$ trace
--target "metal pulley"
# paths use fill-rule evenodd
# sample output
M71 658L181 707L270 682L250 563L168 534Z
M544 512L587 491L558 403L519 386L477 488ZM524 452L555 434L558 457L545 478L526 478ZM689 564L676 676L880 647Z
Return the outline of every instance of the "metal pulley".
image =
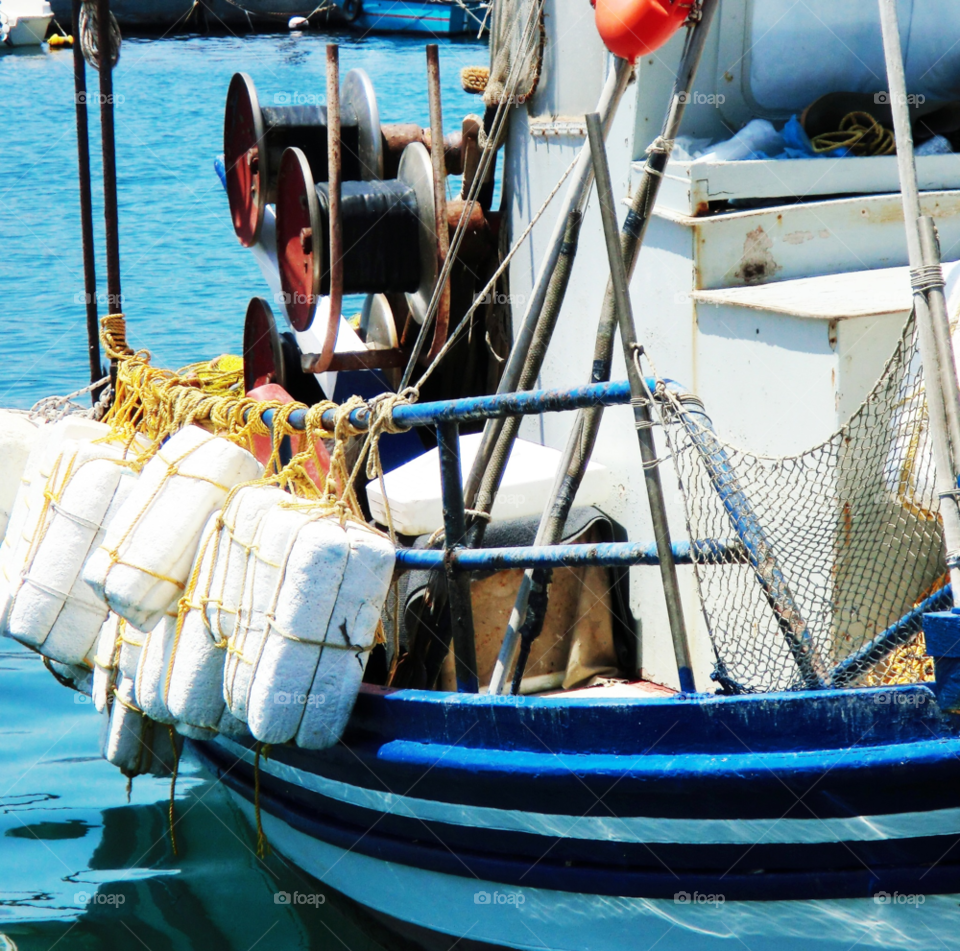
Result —
M426 149L417 142L405 148L395 181L343 182L341 193L341 224L343 231L343 294L404 293L415 319L422 320L438 275L438 259L431 161ZM277 188L277 260L288 317L298 332L310 328L320 298L330 292L329 230L329 197L326 183L315 183L306 153L294 147L282 156Z
M224 157L231 214L236 234L245 247L258 242L267 204L275 203L280 161L286 149L294 146L304 152L316 182L328 181L327 107L311 96L293 103L287 94L276 94L274 106L261 105L253 80L245 73L234 74L228 90L224 124ZM371 80L362 69L348 71L340 87L341 131L341 177L343 181L368 181L396 177L399 159L406 145L415 141L430 147L430 132L412 124L381 125L375 92ZM445 136L445 157L449 172L460 174L460 135Z

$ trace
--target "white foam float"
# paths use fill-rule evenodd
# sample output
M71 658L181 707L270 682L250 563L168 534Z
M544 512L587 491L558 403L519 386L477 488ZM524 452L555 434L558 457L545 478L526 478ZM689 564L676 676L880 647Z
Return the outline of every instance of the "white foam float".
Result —
M344 673L354 663L362 676L363 653L371 648L394 566L394 549L381 535L352 523L348 532L323 507L289 501L276 504L262 518L254 544L252 564L247 576L235 633L231 640L224 676L224 694L231 713L247 724L253 737L265 743L286 742L296 737L306 708L324 706L341 711L333 717L321 715L316 721L345 722L356 696L360 680ZM304 735L313 741L322 732L324 747L337 740L317 724ZM327 692L314 697L312 688L317 678Z
M33 537L36 524L42 512L46 482L51 473L51 461L55 460L58 448L66 439L87 442L107 436L110 430L107 425L84 418L68 417L56 423L45 425L39 429L23 470L0 548L0 617L5 615L11 594L11 586L19 577L23 562L24 545Z
M104 541L88 560L82 577L114 611L136 627L153 629L185 588L205 522L222 505L231 487L260 477L263 468L247 450L196 426L188 426L169 439L144 468L137 486L111 522Z
M0 538L5 534L16 497L31 452L39 437L41 426L24 415L6 410L0 410L0 459L4 460L0 473Z
M48 658L69 665L83 664L93 648L108 612L107 607L81 579L82 569L91 552L104 540L105 526L116 515L136 483L137 473L128 446L116 442L66 440L50 448L30 493L31 513L27 521L30 531L23 531L16 543L10 565L19 569L10 581L2 632L41 653Z
M246 575L252 561L252 547L261 518L266 510L291 496L271 485L243 487L233 496L227 508L211 517L204 530L188 590L179 633L172 650L170 674L166 700L170 712L183 728L221 729L233 719L226 709L223 686L227 642L234 632Z

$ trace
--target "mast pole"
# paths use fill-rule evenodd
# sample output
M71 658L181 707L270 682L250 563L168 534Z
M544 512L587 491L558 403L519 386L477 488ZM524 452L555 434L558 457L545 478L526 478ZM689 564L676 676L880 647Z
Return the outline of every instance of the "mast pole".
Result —
M99 335L91 179L85 62L80 41L80 15L82 7L82 0L72 0L73 57L79 181L84 285L90 380L93 384L101 379L102 373ZM93 392L91 402L96 403L100 393Z
M953 591L960 592L960 503L957 480L957 454L960 450L960 402L944 292L944 283L933 221L922 215L896 0L879 0L890 102L893 118L920 353L924 372L925 387L947 564Z

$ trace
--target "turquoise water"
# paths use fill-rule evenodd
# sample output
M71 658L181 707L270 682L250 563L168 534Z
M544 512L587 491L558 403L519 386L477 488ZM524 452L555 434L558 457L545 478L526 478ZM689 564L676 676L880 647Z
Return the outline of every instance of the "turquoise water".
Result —
M264 949L347 948L358 951L380 947L351 920L349 906L275 906L273 893L318 890L275 854L262 861L255 856L255 836L220 788L186 758L176 790L178 856L172 853L168 836L169 782L137 778L128 797L124 777L99 757L99 719L91 705L55 682L36 655L0 640L0 935L8 935L22 951L61 949ZM239 69L251 74L266 102L277 92L324 95L325 34L125 41L115 77L122 276L131 343L152 350L159 365L176 366L224 352L239 352L248 298L267 289L253 260L237 243L212 159L222 150L222 108L230 76ZM28 406L46 394L68 392L87 383L71 52L0 55L0 285L4 331L0 335L0 406ZM368 71L377 89L382 121L428 121L423 40L340 35L342 72L359 65ZM470 40L441 43L445 128L451 129L480 103L459 89L459 68L487 62L486 45ZM102 250L102 204L95 184L95 218ZM117 897L111 904L84 904L97 890ZM106 290L103 257L98 258L99 287ZM99 148L99 130L94 122L91 141Z

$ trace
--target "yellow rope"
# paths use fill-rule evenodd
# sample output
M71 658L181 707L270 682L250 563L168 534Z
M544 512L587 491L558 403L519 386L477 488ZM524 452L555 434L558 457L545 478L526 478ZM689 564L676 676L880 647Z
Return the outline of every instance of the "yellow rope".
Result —
M180 754L177 744L173 726L168 726L169 736L172 748L173 759L168 816L170 838L173 856L179 856L175 831L175 793L179 767Z
M263 859L268 855L270 850L269 843L263 829L261 818L260 793L260 763L261 755L267 759L269 751L269 746L257 741L254 767L255 819L257 834L257 848L256 853L258 858Z
M871 115L865 112L854 111L844 117L837 132L824 133L813 138L812 145L815 152L823 154L843 148L855 156L874 156L891 155L896 153L896 144L894 132L884 127Z

